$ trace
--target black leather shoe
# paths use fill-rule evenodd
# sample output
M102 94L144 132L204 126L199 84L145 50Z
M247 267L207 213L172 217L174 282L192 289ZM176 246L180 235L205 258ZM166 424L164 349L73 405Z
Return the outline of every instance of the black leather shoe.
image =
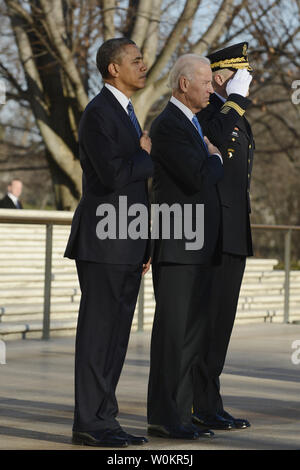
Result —
M214 436L214 432L211 430L200 425L196 426L195 424L189 423L184 423L185 430L186 429L195 432L199 435L200 438L210 438Z
M129 443L128 440L123 437L118 436L115 431L108 430L106 431L102 431L80 432L73 432L72 439L72 443L78 445L82 445L98 447L128 447Z
M217 414L213 416L204 416L197 414L193 414L192 418L193 422L197 425L201 425L215 430L229 430L235 428L233 421L227 420L221 416Z
M222 417L227 420L232 421L237 429L243 429L251 426L250 422L246 419L240 418L235 418L227 412L224 410L221 414Z
M130 445L142 445L148 442L148 439L144 437L136 436L129 434L122 429L121 429L117 431L116 432L117 436L121 437L128 441Z
M175 426L161 425L148 425L148 434L157 437L167 438L174 439L179 439L194 440L199 438L199 434L195 430L186 428L182 425Z

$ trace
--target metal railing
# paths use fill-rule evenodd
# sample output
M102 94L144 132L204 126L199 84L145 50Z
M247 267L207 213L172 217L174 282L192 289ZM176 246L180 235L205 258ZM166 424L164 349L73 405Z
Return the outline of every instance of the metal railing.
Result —
M59 225L70 226L72 221L73 212L57 211L23 210L5 209L0 209L0 223L32 225L45 225L45 262L44 285L43 327L42 339L49 339L50 335L51 288L52 270L53 225ZM288 324L289 320L290 274L291 260L291 236L293 231L300 231L300 226L276 225L266 225L252 224L252 230L264 230L281 231L285 232L284 253L284 268L285 272L284 295L284 315L283 322ZM142 331L144 322L144 294L143 290L144 284L142 281L138 302L138 312L137 327L138 331Z
M284 310L283 323L289 323L290 294L290 281L291 259L291 237L293 231L300 231L300 226L276 225L252 224L251 226L252 230L262 230L281 231L285 232L284 245L284 269L285 273L284 292Z
M45 225L46 234L45 235L45 262L44 285L44 295L43 318L43 328L42 339L49 339L50 335L50 321L51 299L52 264L53 229L53 225L71 225L73 214L74 213L62 211L49 211L27 210L4 209L0 209L0 223L19 224L41 225Z

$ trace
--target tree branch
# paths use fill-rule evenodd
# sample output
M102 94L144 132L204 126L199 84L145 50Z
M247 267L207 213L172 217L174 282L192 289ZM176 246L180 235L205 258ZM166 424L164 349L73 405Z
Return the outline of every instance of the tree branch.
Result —
M148 74L148 79L147 83L150 85L157 80L160 75L161 75L162 71L169 61L173 53L176 49L180 40L181 35L186 27L186 23L193 17L199 5L200 0L186 0L185 6L176 24L167 39L164 46L161 51L154 64L150 70Z
M144 40L146 36L151 15L151 10L153 11L153 0L139 0L137 9L135 22L133 28L131 35L131 39L139 46L137 47L142 47Z
M191 48L191 52L201 54L203 54L208 48L217 38L219 36L224 32L223 28L233 10L233 0L223 0L223 1L213 21L205 33Z
M155 60L158 45L159 37L159 29L161 10L162 4L162 0L153 0L152 5L152 11L145 40L143 46L142 50L145 62L147 64L148 68L152 67Z
M81 110L83 111L88 102L88 97L86 93L77 68L73 58L72 53L65 43L64 38L65 30L64 32L63 26L60 21L61 0L53 0L51 9L47 0L40 0L48 27L50 36L61 59L61 65L74 87L76 97Z
M26 77L28 88L30 92L30 103L39 129L42 137L53 159L65 173L69 176L79 194L81 190L81 176L79 177L80 172L76 171L79 165L78 160L75 160L73 152L69 148L63 140L51 127L49 119L49 110L43 92L43 86L36 65L34 61L30 42L27 34L23 28L22 22L18 16L12 12L11 15L12 27L15 35L20 57Z
M114 37L115 37L115 30L114 17L116 6L116 1L114 0L101 0L100 5L101 3L101 10L103 21L103 40L105 41Z
M8 69L8 68L1 63L0 64L0 70L2 71L3 75L16 90L17 90L19 99L29 100L28 93L28 91L27 90L23 90L22 88L15 78ZM7 95L8 97L8 92Z

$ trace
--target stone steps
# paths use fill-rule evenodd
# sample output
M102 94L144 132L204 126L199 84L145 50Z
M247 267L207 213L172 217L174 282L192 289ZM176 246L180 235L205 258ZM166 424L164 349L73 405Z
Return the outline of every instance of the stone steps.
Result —
M45 259L45 226L40 226L0 224L0 338L16 338L41 337L43 318L44 271ZM252 259L248 258L238 306L237 322L266 321L282 321L284 312L284 272L275 269L278 260ZM55 226L53 230L53 255L52 260L51 311L50 319L51 335L70 334L75 334L80 297L80 290L74 261L62 257L69 234L69 227L61 226ZM155 304L152 283L151 272L144 278L144 328L149 330L152 326ZM300 320L300 271L293 271L290 275L290 321ZM133 330L137 328L138 302L133 322Z
M43 326L42 321L34 320L29 323L23 322L12 322L5 324L0 322L0 337L6 339L13 339L40 338ZM75 334L77 320L72 319L70 320L67 319L63 320L51 320L51 335L56 336L64 335L62 336L73 335Z

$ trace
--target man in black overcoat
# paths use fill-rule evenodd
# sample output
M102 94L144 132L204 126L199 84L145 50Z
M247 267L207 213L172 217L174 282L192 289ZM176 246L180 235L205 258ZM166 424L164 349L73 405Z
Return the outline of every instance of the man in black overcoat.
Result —
M21 180L17 178L13 178L7 187L7 192L5 196L0 201L0 208L13 209L21 209L24 207L23 206L20 200L20 197L22 193L23 188L23 184Z

